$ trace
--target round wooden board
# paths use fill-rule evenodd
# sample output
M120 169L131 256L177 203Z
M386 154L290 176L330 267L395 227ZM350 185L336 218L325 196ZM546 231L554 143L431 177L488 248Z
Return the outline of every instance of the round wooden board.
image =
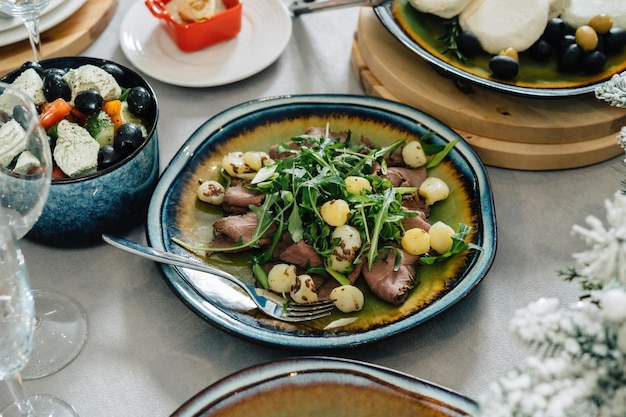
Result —
M617 133L626 123L626 111L610 106L591 95L560 99L542 99L521 97L504 94L473 84L470 91L460 89L455 81L443 75L400 43L379 21L372 8L363 7L360 11L352 54L352 68L366 94L396 101L412 106L438 119L455 130L474 148L485 164L499 167L524 170L548 170L580 167L604 161L624 152L617 144Z
M87 0L84 5L66 20L41 34L42 53L45 58L50 58L77 55L89 46L102 32L111 20L115 12L118 0ZM20 66L25 62L33 59L31 48L28 39L16 43L0 47L0 77Z

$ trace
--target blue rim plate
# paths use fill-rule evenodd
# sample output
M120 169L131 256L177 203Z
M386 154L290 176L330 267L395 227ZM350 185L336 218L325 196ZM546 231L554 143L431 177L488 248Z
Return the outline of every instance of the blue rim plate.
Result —
M170 252L195 257L172 241L174 236L193 245L205 245L211 238L211 224L220 214L197 202L196 191L199 181L215 174L224 153L240 150L267 150L271 144L278 143L303 133L309 127L329 123L332 130L351 130L353 137L366 136L375 143L384 144L403 138L418 138L430 131L435 133L431 139L440 145L459 140L445 161L432 172L445 180L451 188L451 196L432 210L431 217L455 226L459 222L472 226L472 241L482 247L482 251L466 251L440 265L420 270L420 283L402 306L392 306L366 294L366 303L355 322L332 330L324 329L328 323L342 317L339 312L328 318L302 324L289 324L270 319L254 310L250 300L231 284L217 277L167 265L159 265L164 278L173 291L190 309L213 325L236 336L269 345L298 348L326 348L349 347L382 340L410 329L446 310L464 297L480 282L491 266L496 253L496 224L492 194L485 168L471 147L452 130L433 118L411 107L387 100L369 97L344 95L299 95L267 98L243 103L214 116L197 129L180 149L162 175L151 200L148 212L146 231L148 241L153 247ZM244 280L253 281L247 257L228 256L198 259L228 270ZM202 297L188 282L200 280L202 288L212 294L210 301Z
M245 415L255 415L261 417L293 415L330 415L346 417L369 415L381 415L385 412L395 416L456 417L477 415L478 407L474 401L453 391L409 375L384 367L354 360L322 357L304 357L277 361L251 367L233 374L207 387L179 407L171 417L207 417L212 416L233 417Z

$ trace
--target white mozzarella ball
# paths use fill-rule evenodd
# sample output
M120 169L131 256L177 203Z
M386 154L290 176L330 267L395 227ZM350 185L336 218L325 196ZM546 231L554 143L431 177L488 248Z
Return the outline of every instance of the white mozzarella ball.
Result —
M344 286L337 287L332 290L330 294L330 299L335 301L335 306L341 311L345 313L360 311L364 304L364 295L357 287L350 285L342 285Z
M412 255L422 255L427 253L430 249L430 241L428 232L422 229L418 228L413 228L406 231L402 237L401 241L401 245L403 249L407 252Z
M357 176L349 176L343 181L345 181L347 192L354 195L358 195L370 193L372 189L371 185L368 179L363 177Z
M224 199L225 191L223 185L216 181L210 180L202 182L198 188L197 193L198 197L201 201L216 205L221 205Z
M303 274L297 276L293 285L290 290L290 295L293 300L297 303L301 303L301 304L317 302L318 300L318 296L315 284L312 277L309 275Z
M281 263L273 266L268 273L268 281L270 290L280 293L288 293L295 282L297 274L295 265Z
M427 161L427 157L420 142L418 141L410 141L403 146L402 151L402 157L405 164L409 167L414 168L418 168L426 165Z
M440 221L438 221L431 226L428 232L430 241L430 247L436 251L441 254L448 252L452 248L453 242L452 237L455 233L454 229L445 223Z
M352 265L356 257L356 253L360 248L362 244L362 240L359 231L355 228L349 225L343 225L335 228L331 236L332 240L340 239L339 243L334 247L332 253L328 259L328 267L335 271L342 272Z
M348 204L345 200L339 199L334 199L325 203L321 206L320 213L324 221L331 226L335 226L335 227L344 225L347 221L348 217L350 213L350 209Z
M258 151L249 151L244 153L242 158L244 163L250 170L255 171L259 171L262 167L271 162L271 158L269 156L266 152Z
M449 187L444 181L439 178L435 177L428 177L420 186L418 190L419 195L425 199L426 204L431 205L439 201L444 200L449 196Z

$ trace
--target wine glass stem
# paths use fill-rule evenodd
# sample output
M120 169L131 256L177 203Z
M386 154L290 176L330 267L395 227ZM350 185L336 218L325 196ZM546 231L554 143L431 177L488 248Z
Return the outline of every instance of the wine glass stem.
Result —
M40 61L43 57L41 53L41 47L39 25L39 17L33 17L31 18L24 18L23 21L26 28L28 32L29 39L33 54L35 63L36 62Z
M10 394L14 401L14 403L21 416L29 417L30 416L34 416L34 411L32 406L25 392L23 385L21 376L19 374L11 378L9 378L4 381L8 389Z

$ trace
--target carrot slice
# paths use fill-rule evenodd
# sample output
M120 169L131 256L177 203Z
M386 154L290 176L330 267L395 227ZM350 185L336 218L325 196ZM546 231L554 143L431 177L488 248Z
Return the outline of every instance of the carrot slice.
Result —
M70 114L72 108L68 102L61 98L58 98L52 102L45 106L45 107L40 115L40 121L43 128L47 130L55 125L60 121Z

